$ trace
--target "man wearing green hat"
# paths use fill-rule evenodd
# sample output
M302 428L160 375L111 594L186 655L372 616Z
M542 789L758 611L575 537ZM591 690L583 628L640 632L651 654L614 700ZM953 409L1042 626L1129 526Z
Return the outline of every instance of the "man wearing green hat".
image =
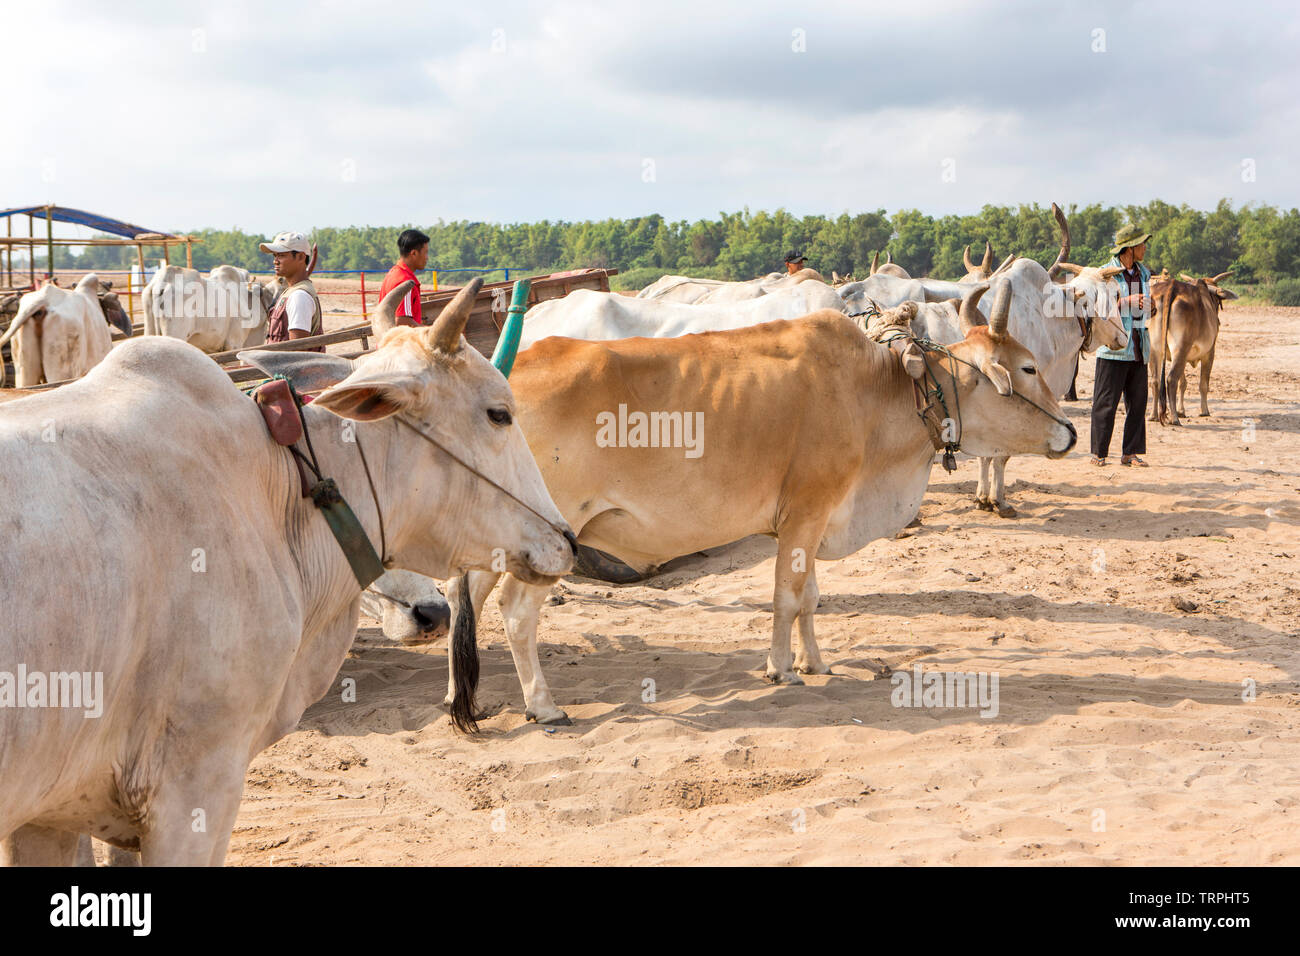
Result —
M1135 224L1128 224L1116 233L1111 259L1104 268L1118 270L1112 277L1119 287L1111 304L1116 304L1129 342L1123 349L1098 348L1097 352L1091 425L1092 465L1106 465L1120 396L1125 400L1125 418L1120 465L1146 467L1147 463L1139 456L1146 453L1145 411L1148 398L1147 363L1150 357L1150 343L1147 322L1151 307L1150 287L1151 273L1142 263L1150 235Z

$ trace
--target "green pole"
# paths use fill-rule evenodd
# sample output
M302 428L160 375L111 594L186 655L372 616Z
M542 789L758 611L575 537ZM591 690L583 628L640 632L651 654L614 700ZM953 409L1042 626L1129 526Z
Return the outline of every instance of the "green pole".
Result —
M508 378L512 370L521 337L523 319L531 286L531 279L525 279L514 282L512 300L508 310L507 318L502 330L491 363Z

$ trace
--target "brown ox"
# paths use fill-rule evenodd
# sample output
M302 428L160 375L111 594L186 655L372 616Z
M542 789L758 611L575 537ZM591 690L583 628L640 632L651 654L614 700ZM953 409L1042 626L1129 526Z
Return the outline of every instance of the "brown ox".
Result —
M1187 385L1185 371L1187 365L1200 365L1201 417L1209 416L1208 393L1220 323L1219 314L1224 301L1237 298L1236 294L1219 286L1219 282L1230 275L1230 271L1215 276L1196 279L1183 273L1180 280L1152 281L1155 319L1150 333L1152 358L1150 365L1151 390L1156 399L1152 404L1149 420L1179 426L1181 417L1187 417L1185 394Z
M520 354L510 380L520 422L554 501L583 544L610 553L642 573L675 557L762 533L778 538L772 641L765 674L776 683L803 683L797 672L828 674L815 640L813 618L818 599L814 559L837 560L880 538L892 537L916 516L929 481L941 419L954 419L961 446L973 455L1039 454L1061 458L1077 439L1042 378L1033 355L1005 331L1010 289L1003 284L988 326L966 327L964 339L943 351L926 352L900 338L892 349L872 341L847 316L827 309L799 319L666 339L642 338L602 341L548 337ZM550 587L528 585L508 575L499 599L529 718L544 722L568 722L555 704L539 667L536 644L537 617ZM952 416L936 407L927 427L917 414L918 378L942 389ZM472 572L469 597L479 610L501 575ZM791 632L797 619L802 647L792 657ZM608 432L612 418L620 419L617 437Z

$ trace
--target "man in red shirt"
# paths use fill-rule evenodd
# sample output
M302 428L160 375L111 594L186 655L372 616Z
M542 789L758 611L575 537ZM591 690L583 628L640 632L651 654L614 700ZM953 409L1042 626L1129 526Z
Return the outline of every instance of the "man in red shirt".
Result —
M420 286L417 273L425 269L429 258L428 249L430 238L419 230L407 229L398 236L399 260L386 275L380 290L380 300L404 281L414 281L414 287L397 307L396 320L399 325L417 326L422 325Z

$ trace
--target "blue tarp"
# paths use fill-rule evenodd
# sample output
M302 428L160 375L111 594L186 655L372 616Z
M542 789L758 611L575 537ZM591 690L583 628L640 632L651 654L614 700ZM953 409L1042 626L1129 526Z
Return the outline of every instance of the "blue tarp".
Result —
M54 221L78 224L103 232L122 237L133 239L141 233L156 233L171 238L172 234L127 223L82 210L58 206L48 207ZM43 206L23 207L0 210L0 218L13 215L30 214L40 219L45 219L47 207Z

